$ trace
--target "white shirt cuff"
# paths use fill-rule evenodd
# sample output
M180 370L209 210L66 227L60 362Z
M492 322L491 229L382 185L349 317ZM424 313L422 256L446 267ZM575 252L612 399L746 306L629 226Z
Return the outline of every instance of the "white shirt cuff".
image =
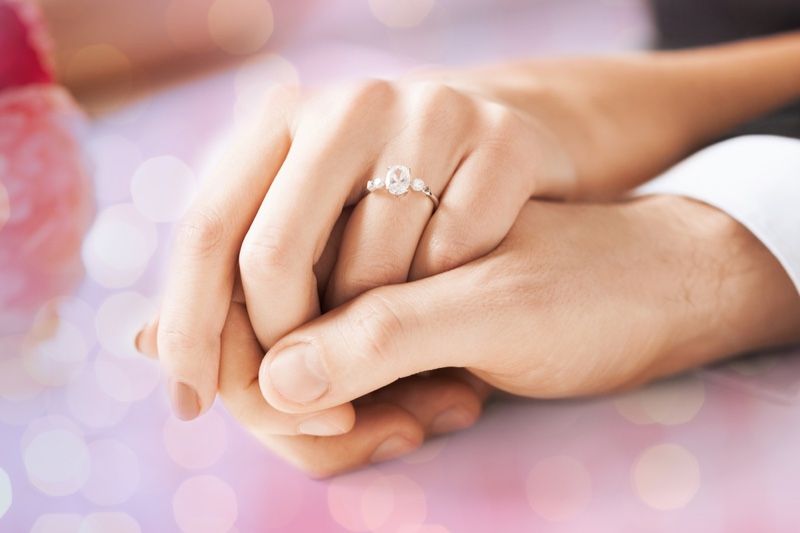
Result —
M696 199L722 210L746 227L764 244L783 266L800 294L800 140L768 135L749 135L724 141L699 151L652 181L637 189L636 195L659 194L671 194Z

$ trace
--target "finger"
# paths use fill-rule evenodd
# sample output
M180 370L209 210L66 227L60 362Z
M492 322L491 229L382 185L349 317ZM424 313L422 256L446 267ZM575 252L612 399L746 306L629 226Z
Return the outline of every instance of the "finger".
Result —
M336 262L338 257L345 228L352 214L352 208L348 207L343 210L333 228L322 254L317 262L313 265L313 273L317 283L317 291L319 295L319 300L322 301L327 289ZM327 308L323 307L321 311L326 312Z
M404 198L397 198L387 191L380 190L369 194L355 206L352 217L345 229L338 258L333 270L324 301L325 307L331 310L374 287L406 282L418 243L433 209L432 203L421 194L413 193ZM442 170L449 176L452 170Z
M339 257L326 298L327 307L333 308L372 288L406 281L418 244L433 211L433 203L421 190L426 186L436 193L440 193L461 164L468 147L469 135L452 135L453 131L462 132L469 131L474 114L473 108L465 97L445 86L420 84L408 92L404 105L404 119L407 123L401 136L383 150L382 160L391 166L372 179L375 189L357 204L350 222L346 228Z
M271 405L288 412L306 412L347 402L390 383L398 378L435 368L452 367L469 367L480 360L481 351L486 349L486 338L493 338L499 327L491 311L491 277L475 263L441 275L410 283L374 289L289 334L268 352L261 366L259 379L262 391Z
M409 279L421 279L453 269L485 255L495 248L507 235L522 208L529 199L533 191L533 180L520 179L520 175L533 174L535 162L526 155L531 151L521 145L521 139L512 126L502 127L496 126L499 132L493 142L480 145L473 150L458 169L443 193L440 206L434 214L421 237L410 271Z
M263 443L287 461L313 477L324 478L371 464L390 460L409 453L417 448L423 443L425 436L424 430L414 416L401 407L388 403L363 406L358 409L356 423L352 430L344 435L325 437L263 435L255 434Z
M157 338L158 326L159 322L158 315L148 322L138 334L135 339L135 346L138 351L144 355L158 359Z
M318 261L344 206L354 198L354 192L372 170L379 143L376 139L387 137L380 120L377 126L369 110L391 109L392 101L391 90L385 82L376 82L354 96L348 92L333 110L313 108L304 111L310 115L323 112L331 119L322 124L316 116L303 115L296 130L292 146L244 241L240 256L240 266L249 312L259 340L264 347L271 346L283 335L319 314L319 300L312 265Z
M181 419L193 419L212 404L216 392L219 360L220 336L227 315L234 278L237 254L246 231L287 152L290 140L284 114L292 95L280 91L272 98L270 106L257 124L257 133L248 132L235 142L176 230L176 235L158 329L158 351L165 370L171 401L176 414Z
M342 434L350 430L354 423L354 411L352 405L346 403L316 412L298 416L277 411L268 404L261 393L257 381L260 363L263 357L263 352L250 324L245 308L240 303L233 303L221 338L222 355L220 367L219 392L226 405L242 424L254 432L263 435L295 435L299 434L325 436Z
M485 396L455 374L439 371L435 371L429 375L415 375L397 381L370 394L371 402L390 403L399 406L411 413L420 423L427 435L439 435L464 429L473 425L480 417Z
M313 439L305 437L262 436L261 440L289 462L316 477L326 477L373 463L385 461L410 453L420 446L426 435L436 435L460 430L470 426L479 418L483 402L489 393L485 383L475 388L472 375L462 369L443 369L428 377L414 376L400 380L359 399L356 409L356 424L349 433L339 436Z

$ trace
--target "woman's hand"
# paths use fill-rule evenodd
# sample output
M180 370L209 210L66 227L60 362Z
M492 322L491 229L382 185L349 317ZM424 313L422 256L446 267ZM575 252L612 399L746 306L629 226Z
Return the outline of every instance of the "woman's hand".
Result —
M466 427L477 419L488 385L530 397L558 397L595 394L626 388L733 354L800 340L800 302L790 279L772 254L742 226L715 208L687 199L666 196L645 198L620 204L580 205L528 202L506 240L486 257L442 274L406 284L376 288L293 331L272 347L264 360L240 300L231 307L222 337L221 396L235 417L266 445L290 462L315 475L329 475L411 451L428 435ZM281 429L281 420L303 420L364 396L355 405L355 426L347 434L317 439ZM467 367L473 376L450 368L442 374L418 372L447 367ZM146 334L153 353L155 329ZM328 268L321 264L318 271L321 280ZM318 398L309 398L309 390L321 391Z
M374 287L404 282L442 272L488 253L504 238L522 206L533 195L556 195L569 188L572 172L569 158L557 139L535 119L489 99L453 89L444 84L421 81L370 81L335 86L306 94L281 88L270 97L256 127L237 141L178 228L172 264L162 308L158 344L176 414L190 420L211 405L217 386L221 330L227 316L238 263L249 315L259 342L266 349L291 330L319 315L321 309L333 308ZM437 211L423 194L413 192L400 199L383 189L363 197L368 180L386 175L387 165L409 165L413 178L421 178L441 200ZM344 208L356 205L343 233L337 261L324 294L320 295L313 270Z

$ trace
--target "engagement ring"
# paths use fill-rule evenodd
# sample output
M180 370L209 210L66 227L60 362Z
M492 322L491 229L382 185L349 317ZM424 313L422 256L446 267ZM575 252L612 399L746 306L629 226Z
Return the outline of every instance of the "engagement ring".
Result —
M367 192L371 192L381 189L385 189L394 196L400 197L406 195L410 190L421 193L428 197L433 203L435 211L439 204L439 200L435 193L432 192L422 179L416 178L412 180L410 169L407 167L399 165L388 167L388 171L385 177L377 177L367 182Z

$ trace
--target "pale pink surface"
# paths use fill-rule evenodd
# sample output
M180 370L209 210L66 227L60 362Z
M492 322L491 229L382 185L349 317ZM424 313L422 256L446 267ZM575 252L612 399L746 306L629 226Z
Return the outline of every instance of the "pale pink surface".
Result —
M0 207L0 250L0 270L3 282L0 286L0 334L18 333L27 325L35 312L49 299L69 293L80 279L83 270L80 258L81 241L93 214L93 206L86 166L75 137L77 122L83 119L68 94L58 86L30 85L0 93L0 185L6 194L5 205Z

